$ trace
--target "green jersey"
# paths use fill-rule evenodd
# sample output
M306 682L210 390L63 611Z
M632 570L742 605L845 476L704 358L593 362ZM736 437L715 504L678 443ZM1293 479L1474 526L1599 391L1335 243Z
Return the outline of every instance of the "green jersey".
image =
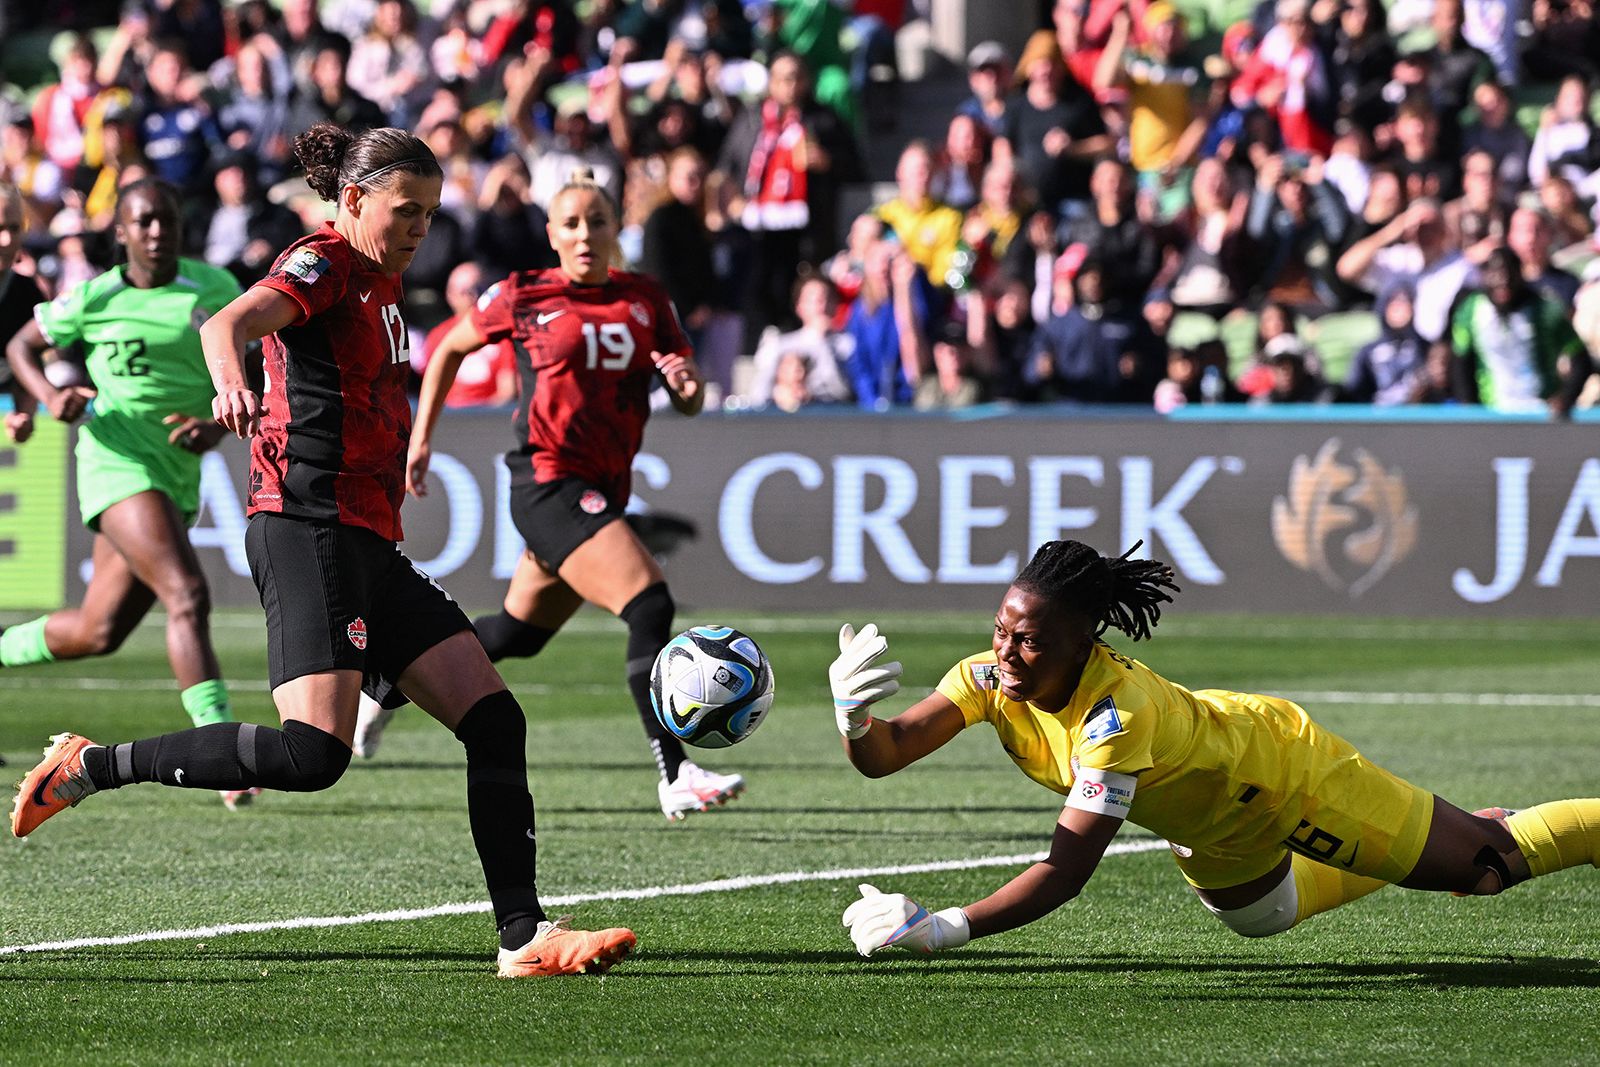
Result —
M97 418L116 413L159 420L174 412L209 419L214 391L202 354L198 328L209 317L242 292L232 274L196 260L182 258L174 281L155 289L139 289L127 284L122 268L114 268L35 308L35 318L49 344L62 348L81 347L97 394L94 406Z

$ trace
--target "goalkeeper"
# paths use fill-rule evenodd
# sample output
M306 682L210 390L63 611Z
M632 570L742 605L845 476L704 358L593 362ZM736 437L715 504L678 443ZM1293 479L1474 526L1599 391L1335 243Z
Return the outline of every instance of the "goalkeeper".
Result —
M980 901L932 913L906 896L865 885L842 918L862 956L890 945L930 952L1022 926L1050 913L1080 893L1123 823L1129 820L1167 839L1184 876L1208 910L1243 937L1269 936L1390 884L1467 895L1492 895L1533 877L1585 863L1600 866L1600 799L1559 800L1520 811L1493 808L1471 814L1383 770L1285 699L1217 690L1189 691L1107 646L1099 638L1109 626L1137 641L1148 636L1175 587L1171 568L1159 562L1104 557L1077 541L1053 541L1042 545L1006 592L995 619L991 649L951 667L934 693L893 718L874 719L869 706L898 691L899 663L880 663L888 644L874 626L843 628L830 680L846 754L855 767L871 779L893 774L943 746L965 728L987 721L1023 774L1066 797L1047 856Z

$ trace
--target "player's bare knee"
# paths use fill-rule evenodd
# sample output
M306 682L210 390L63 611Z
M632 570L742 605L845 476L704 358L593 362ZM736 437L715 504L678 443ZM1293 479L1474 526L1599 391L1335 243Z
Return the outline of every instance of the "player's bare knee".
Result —
M203 577L185 575L174 580L161 590L159 598L170 619L194 623L203 623L209 618L211 603L207 583Z

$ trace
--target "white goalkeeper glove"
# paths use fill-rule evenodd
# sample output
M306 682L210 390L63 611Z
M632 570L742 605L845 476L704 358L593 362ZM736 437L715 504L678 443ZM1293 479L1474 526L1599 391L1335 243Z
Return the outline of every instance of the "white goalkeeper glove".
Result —
M876 660L886 652L888 643L874 624L868 623L858 634L849 623L842 626L839 635L840 653L828 670L839 731L845 738L855 740L865 734L869 726L869 706L897 692L902 666L896 661L876 666Z
M861 899L851 904L843 914L843 920L858 951L864 957L883 947L894 946L929 953L936 950L961 947L970 940L969 924L963 909L955 907L932 913L903 894L884 894L869 884L860 884Z

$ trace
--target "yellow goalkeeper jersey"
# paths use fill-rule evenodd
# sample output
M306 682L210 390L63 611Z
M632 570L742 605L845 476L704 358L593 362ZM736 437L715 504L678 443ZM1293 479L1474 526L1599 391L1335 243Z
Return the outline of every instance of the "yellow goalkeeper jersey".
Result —
M1009 756L1026 775L1068 798L1067 806L1124 817L1180 846L1179 855L1207 850L1217 857L1278 856L1286 846L1347 868L1393 877L1397 865L1409 870L1427 825L1423 809L1427 795L1367 761L1348 742L1315 724L1300 706L1283 699L1218 690L1190 691L1097 641L1069 706L1054 714L1000 693L994 652L966 657L949 671L937 688L961 710L967 726L990 722ZM1392 863L1378 862L1400 845Z

